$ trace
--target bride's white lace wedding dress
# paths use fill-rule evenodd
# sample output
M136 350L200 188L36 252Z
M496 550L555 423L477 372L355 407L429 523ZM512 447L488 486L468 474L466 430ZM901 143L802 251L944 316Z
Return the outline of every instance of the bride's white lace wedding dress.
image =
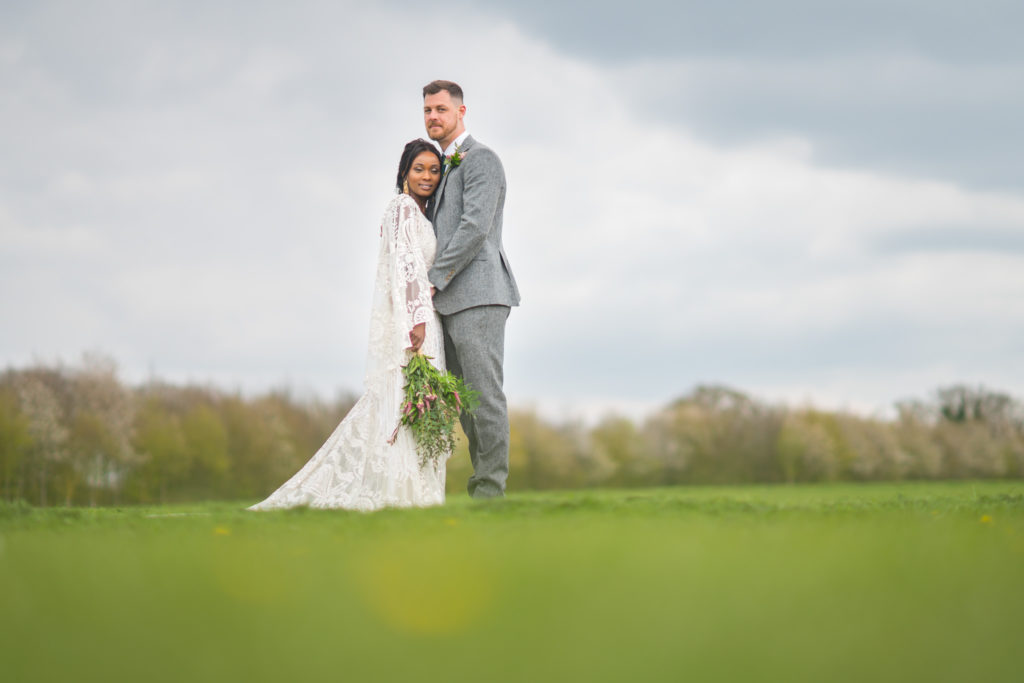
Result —
M401 193L388 204L383 219L370 327L365 392L316 454L291 478L265 500L248 509L259 510L306 506L316 508L342 508L367 511L392 506L398 507L435 505L444 503L445 459L421 467L414 440L408 429L402 426L393 445L388 442L398 422L404 387L402 369L409 357L409 332L416 323L424 322L426 335L422 350L439 369L445 369L440 321L433 309L427 272L435 257L436 239L431 225L410 196Z

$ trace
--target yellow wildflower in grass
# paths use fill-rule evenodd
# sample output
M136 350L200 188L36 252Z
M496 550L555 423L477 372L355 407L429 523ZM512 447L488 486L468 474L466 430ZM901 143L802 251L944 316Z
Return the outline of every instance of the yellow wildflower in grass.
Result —
M981 517L980 520L981 523L989 524L993 523L992 517L991 516L986 514Z
M214 529L214 535L220 535L225 536L230 535L230 531L227 527L219 526Z
M366 544L351 557L348 571L361 599L374 617L394 630L417 636L444 636L465 633L487 621L498 593L496 582L497 569L487 557L476 552L481 540L461 532L429 537L408 534Z

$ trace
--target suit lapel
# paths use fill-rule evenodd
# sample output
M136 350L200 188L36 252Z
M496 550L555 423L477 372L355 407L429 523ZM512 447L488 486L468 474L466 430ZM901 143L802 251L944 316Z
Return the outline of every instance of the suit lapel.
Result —
M444 173L439 187L436 194L438 198L433 211L434 216L436 216L443 200L443 194L446 187L449 176L456 171L458 167L451 167ZM460 147L463 154L468 153L474 142L472 135L468 135Z
M436 194L437 198L437 202L435 203L434 214L440 206L443 197L443 193L446 186L447 181L450 171L448 172L444 172L439 186Z

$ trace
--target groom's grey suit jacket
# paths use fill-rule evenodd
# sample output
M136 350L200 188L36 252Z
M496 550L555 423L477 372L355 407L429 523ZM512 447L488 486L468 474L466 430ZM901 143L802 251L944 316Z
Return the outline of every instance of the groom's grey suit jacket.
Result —
M437 289L432 302L441 315L450 315L468 308L484 305L518 306L520 295L502 246L503 208L506 190L505 176L501 162L491 149L467 136L460 148L462 159L460 164L449 169L442 179L436 195L431 219L438 242L434 264L428 273L428 279Z

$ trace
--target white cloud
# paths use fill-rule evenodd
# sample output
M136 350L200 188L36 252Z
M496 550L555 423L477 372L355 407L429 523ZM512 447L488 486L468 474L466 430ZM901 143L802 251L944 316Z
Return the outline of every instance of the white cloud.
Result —
M0 238L5 266L0 277L5 324L0 360L20 364L33 356L74 358L86 347L115 353L134 379L154 368L172 378L206 378L254 389L288 381L326 393L360 386L377 228L402 143L422 134L418 88L435 77L454 78L466 87L469 129L501 154L509 181L505 243L525 298L509 322L507 385L512 402L596 415L605 405L635 413L703 382L723 381L768 398L870 407L933 387L927 381L980 380L1024 394L1024 368L1012 340L1023 337L1024 254L965 247L929 252L919 239L939 229L980 229L1012 239L1024 226L1024 197L971 190L946 182L819 166L812 139L794 134L723 148L682 125L640 116L625 79L638 74L570 58L514 27L467 11L461 19L456 49L438 47L448 23L438 16L349 6L303 5L293 10L259 9L236 31L234 14L214 14L201 24L149 8L126 12L95 58L73 39L44 48L36 40L46 21L37 22L0 60L14 87L0 95L15 124L0 131L0 144L15 154L0 186ZM144 42L133 36L133 24L150 27Z

